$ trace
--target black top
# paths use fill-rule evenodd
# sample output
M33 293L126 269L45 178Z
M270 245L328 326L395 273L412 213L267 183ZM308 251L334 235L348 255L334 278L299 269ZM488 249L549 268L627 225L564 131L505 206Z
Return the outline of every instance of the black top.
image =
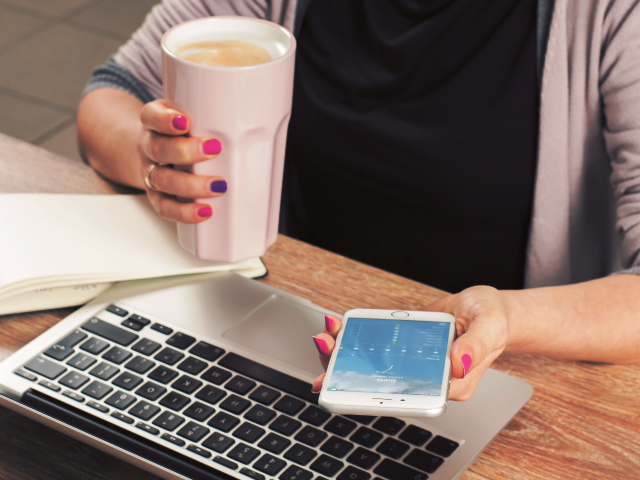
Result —
M293 109L288 135L282 225L285 232L304 241L372 265L453 292L481 283L501 288L522 288L533 193L538 123L535 44L536 0L316 0L310 5L298 39Z

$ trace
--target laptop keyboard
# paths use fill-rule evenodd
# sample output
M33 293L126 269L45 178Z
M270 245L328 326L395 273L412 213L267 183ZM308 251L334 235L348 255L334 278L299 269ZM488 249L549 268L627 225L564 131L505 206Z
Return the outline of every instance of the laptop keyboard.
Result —
M187 450L204 462L212 462L252 479L311 480L333 479L342 480L425 480L440 467L458 447L458 443L397 418L330 414L317 406L317 395L312 394L308 383L179 331L111 305L106 310L124 319L118 325L94 317L20 368L15 373L47 389L132 427L178 451ZM155 341L144 337L147 330L158 332L165 341Z

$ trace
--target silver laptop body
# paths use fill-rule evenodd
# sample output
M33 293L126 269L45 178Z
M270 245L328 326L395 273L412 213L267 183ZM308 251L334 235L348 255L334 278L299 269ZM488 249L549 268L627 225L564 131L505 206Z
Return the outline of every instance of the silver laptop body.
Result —
M464 402L450 402L446 414L434 419L345 417L326 415L317 406L309 384L322 371L310 337L323 331L325 310L304 299L253 280L230 273L122 283L79 309L0 364L0 404L166 479L217 479L277 478L285 480L335 479L444 480L458 479L531 397L533 390L526 382L489 368L471 400Z

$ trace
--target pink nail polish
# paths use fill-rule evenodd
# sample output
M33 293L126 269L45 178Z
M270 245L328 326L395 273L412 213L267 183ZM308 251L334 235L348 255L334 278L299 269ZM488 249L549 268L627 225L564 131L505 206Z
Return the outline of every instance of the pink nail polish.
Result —
M187 126L187 118L181 115L176 115L172 120L172 124L175 129L180 130L186 130Z
M216 139L212 139L205 141L202 145L203 152L207 155L215 155L220 153L221 151L221 143Z
M313 339L315 344L318 351L321 356L325 356L326 355L328 351L328 347L326 341L320 338L314 336L314 337L311 338Z
M331 317L325 316L325 326L327 333L330 333L333 329L334 325L334 321L330 318Z
M464 369L464 373L463 378L467 375L470 369L471 365L471 358L468 354L464 354L461 359L463 364Z
M212 208L210 207L202 207L204 208L200 208L197 212L198 216L203 217L208 217L212 216Z

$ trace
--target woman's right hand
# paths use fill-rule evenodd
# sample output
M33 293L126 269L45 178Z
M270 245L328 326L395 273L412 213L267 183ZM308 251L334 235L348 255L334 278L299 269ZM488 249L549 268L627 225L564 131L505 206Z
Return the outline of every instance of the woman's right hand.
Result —
M175 196L187 198L212 198L222 196L227 190L227 181L221 176L202 176L174 170L171 165L189 165L215 158L221 151L221 142L214 138L205 138L191 137L187 135L191 126L188 116L180 110L176 104L168 100L160 99L144 105L140 114L142 129L138 143L138 150L140 157L140 174L143 179L148 175L145 189L151 204L161 217L170 220L185 223L198 223L211 217L213 213L211 207L204 203L182 203L177 201ZM157 166L147 173L152 165Z

